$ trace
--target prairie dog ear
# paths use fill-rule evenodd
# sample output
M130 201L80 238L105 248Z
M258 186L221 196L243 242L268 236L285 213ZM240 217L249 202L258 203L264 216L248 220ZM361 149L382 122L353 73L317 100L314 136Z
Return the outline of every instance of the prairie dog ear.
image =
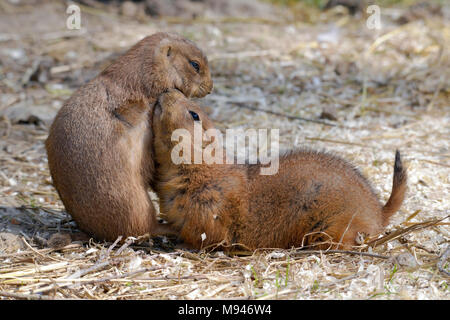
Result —
M174 89L170 89L159 97L159 102L163 108L167 108L172 106L180 101L184 101L186 99L184 95L178 90Z
M170 58L173 53L173 46L172 41L171 41L168 39L164 39L162 40L161 40L157 48L157 55L161 58Z

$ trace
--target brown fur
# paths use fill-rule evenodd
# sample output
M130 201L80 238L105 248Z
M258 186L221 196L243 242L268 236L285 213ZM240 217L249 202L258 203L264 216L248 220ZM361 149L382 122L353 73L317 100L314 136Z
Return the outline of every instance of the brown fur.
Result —
M250 249L274 247L285 248L322 243L321 248L331 247L327 240L332 240L334 247L348 247L356 244L358 233L372 235L382 231L392 213L398 210L403 200L406 188L406 172L401 163L400 156L397 151L392 194L384 208L367 181L357 169L341 158L327 153L304 149L290 152L280 157L279 173L272 175L260 175L260 165L174 164L171 160L171 149L177 142L170 142L173 129L184 128L192 132L194 121L188 111L194 111L201 117L203 130L213 128L213 124L197 105L187 99L179 92L171 91L162 95L154 110L153 125L155 135L156 191L159 195L161 212L183 240L195 248L199 248L223 242L223 247L238 243ZM203 233L207 236L203 242L201 237Z
M161 93L171 88L179 88L186 96L203 97L212 90L212 82L206 56L192 42L175 34L157 33L141 40L94 79L76 91L59 111L51 127L46 146L50 171L56 188L66 208L82 230L99 239L114 240L119 236L137 236L148 232L159 233L155 214L155 210L147 192L148 187L152 180L154 170L153 166L151 117L156 99ZM190 59L201 65L199 73L189 64Z

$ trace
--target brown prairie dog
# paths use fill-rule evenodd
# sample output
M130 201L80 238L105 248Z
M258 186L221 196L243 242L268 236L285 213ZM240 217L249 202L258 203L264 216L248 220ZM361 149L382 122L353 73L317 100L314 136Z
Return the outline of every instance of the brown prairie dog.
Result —
M194 122L200 121L203 131L213 128L213 124L197 105L174 90L162 95L155 107L153 119L156 172L156 191L160 199L161 214L178 233L182 240L196 249L223 242L223 247L238 243L250 249L261 248L286 248L316 244L320 248L330 248L329 239L335 248L346 248L358 244L357 238L362 234L373 235L381 232L388 223L389 219L400 207L405 195L407 178L398 151L395 162L392 193L387 203L382 205L366 179L348 162L331 154L309 150L292 151L280 157L278 173L271 175L260 175L260 165L212 164L173 164L170 154L177 141L171 142L171 131L180 128L186 129L193 135Z
M202 52L194 43L175 34L156 33L140 41L92 80L77 90L59 111L51 127L46 144L50 171L54 184L67 211L74 219L82 230L99 239L113 241L119 236L127 237L159 232L155 210L147 192L153 177L153 156L151 118L155 101L160 94L170 88L177 88L189 97L203 97L211 91L213 86L206 56Z

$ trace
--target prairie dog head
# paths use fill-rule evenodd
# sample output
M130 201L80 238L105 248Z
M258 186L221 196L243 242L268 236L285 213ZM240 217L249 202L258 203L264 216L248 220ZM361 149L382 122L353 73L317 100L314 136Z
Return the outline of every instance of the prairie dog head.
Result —
M176 163L173 159L175 148L186 150L188 154L183 154L187 163L196 163L194 159L195 150L202 152L205 145L214 141L213 135L217 132L213 123L198 105L188 99L177 89L172 89L160 96L154 108L153 123L153 129L155 140L154 144L157 161L161 163L169 161Z
M203 53L193 42L175 34L165 34L155 49L153 62L154 62L153 68L156 74L166 74L167 78L166 89L176 88L182 92L187 97L203 97L212 91L213 86L207 58Z

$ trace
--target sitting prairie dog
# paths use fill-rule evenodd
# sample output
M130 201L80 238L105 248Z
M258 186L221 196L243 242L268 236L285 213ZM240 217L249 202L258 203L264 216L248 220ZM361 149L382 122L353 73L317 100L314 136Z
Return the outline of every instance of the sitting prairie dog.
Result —
M171 157L172 148L179 142L171 140L171 133L176 129L182 128L188 130L193 138L194 122L200 123L203 132L215 126L200 108L174 89L162 95L155 107L153 119L155 157L156 165L155 190L160 198L160 209L162 215L185 243L197 249L220 243L223 249L233 244L239 244L249 249L264 248L286 248L312 245L318 248L346 248L361 243L360 235L373 235L381 232L388 223L389 219L400 207L405 195L407 177L398 152L395 161L392 193L387 203L383 206L366 180L357 169L343 159L327 153L304 149L290 152L280 157L278 173L271 175L260 175L260 165L214 164L174 164Z
M109 66L95 78L77 90L59 111L51 127L46 144L49 167L53 182L67 211L77 223L80 229L100 240L114 241L118 236L137 236L147 233L157 234L163 232L156 220L156 212L147 192L153 176L153 156L151 118L154 104L161 93L171 88L177 88L189 97L202 97L211 92L213 85L206 56L194 43L175 34L156 33L141 40Z

